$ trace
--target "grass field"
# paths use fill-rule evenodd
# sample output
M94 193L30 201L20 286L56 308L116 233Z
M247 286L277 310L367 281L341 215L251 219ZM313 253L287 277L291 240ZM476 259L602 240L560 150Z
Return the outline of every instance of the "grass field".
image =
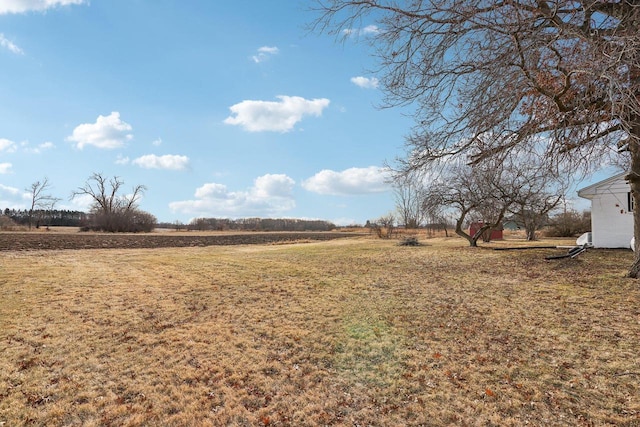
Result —
M467 248L460 238L423 240L425 247L401 247L396 242L363 238L302 244L151 249L11 252L0 253L0 426L205 426L343 426L513 426L640 425L640 283L624 277L633 255L628 251L591 250L574 259L544 261L557 250L500 251Z

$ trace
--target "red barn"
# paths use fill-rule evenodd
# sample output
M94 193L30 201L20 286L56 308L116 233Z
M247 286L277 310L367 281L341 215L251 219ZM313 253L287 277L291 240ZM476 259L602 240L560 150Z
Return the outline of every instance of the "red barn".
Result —
M483 238L484 241L493 240L503 240L503 229L502 224L495 229L491 231L490 239ZM485 224L481 222L475 222L470 224L469 235L474 236L477 231Z

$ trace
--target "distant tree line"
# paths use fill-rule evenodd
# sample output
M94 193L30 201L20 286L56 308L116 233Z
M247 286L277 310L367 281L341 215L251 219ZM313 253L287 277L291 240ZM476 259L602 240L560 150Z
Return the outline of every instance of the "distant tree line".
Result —
M329 231L336 228L335 224L322 220L311 220L280 218L242 218L238 219L218 218L198 218L191 221L187 227L190 230L196 230L200 231L211 230L221 231L226 230L255 231Z
M87 220L88 216L85 212L77 211L52 209L54 210L37 209L32 211L28 209L12 209L6 208L3 212L4 216L9 218L15 223L19 225L28 226L30 221L34 221L36 227L45 226L61 226L80 227Z
M71 199L78 197L91 199L89 213L64 210L57 210L53 207L59 199L47 193L51 186L47 178L35 182L26 190L31 197L31 208L22 210L8 209L0 212L0 228L8 228L18 226L55 226L77 226L83 231L123 232L150 232L158 226L168 228L195 230L232 230L257 231L328 231L336 228L335 224L327 221L279 218L243 218L239 219L215 218L202 218L194 219L186 226L178 221L172 224L164 223L159 224L155 216L139 208L138 203L147 188L142 185L135 185L128 194L123 194L124 181L117 177L109 177L101 173L93 173L82 186L72 192Z

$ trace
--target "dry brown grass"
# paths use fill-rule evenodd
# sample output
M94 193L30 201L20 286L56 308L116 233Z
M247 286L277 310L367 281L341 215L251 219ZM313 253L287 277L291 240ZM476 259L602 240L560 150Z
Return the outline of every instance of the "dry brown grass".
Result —
M573 260L543 261L549 250L507 252L466 248L462 239L433 239L424 247L400 247L397 242L368 239L286 245L134 250L7 252L0 254L0 425L95 426L111 425L148 426L248 425L253 426L371 425L376 426L425 425L513 426L526 425L640 425L640 290L638 282L623 277L633 255L624 251L590 251Z

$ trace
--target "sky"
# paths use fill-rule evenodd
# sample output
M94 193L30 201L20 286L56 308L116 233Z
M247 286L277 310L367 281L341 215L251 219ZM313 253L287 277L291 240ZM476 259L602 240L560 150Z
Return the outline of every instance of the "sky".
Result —
M91 199L70 196L95 173L123 180L123 195L139 184L147 187L138 207L156 216L159 222L186 223L195 218L279 217L329 220L338 225L363 224L393 211L396 203L383 166L404 154L404 139L414 122L399 109L379 109L383 97L374 73L376 62L363 42L377 30L371 22L350 31L352 38L341 44L333 37L310 32L306 26L317 16L310 9L310 0L233 0L0 0L0 209L26 209L30 204L29 187L46 178L51 185L47 193L60 199L55 208L88 211Z

